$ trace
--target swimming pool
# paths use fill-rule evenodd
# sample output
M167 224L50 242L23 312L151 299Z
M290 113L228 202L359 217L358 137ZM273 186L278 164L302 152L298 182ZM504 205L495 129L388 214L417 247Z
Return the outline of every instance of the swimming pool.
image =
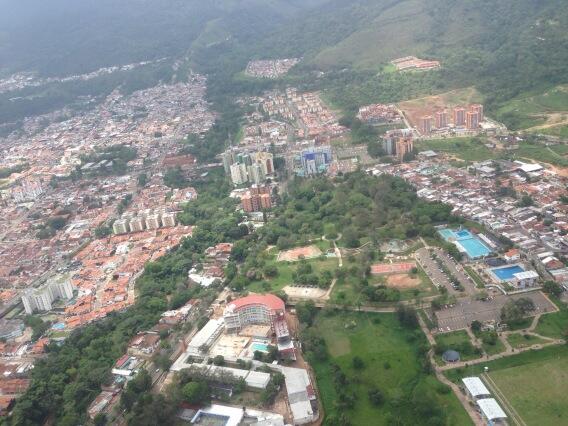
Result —
M251 346L252 351L255 352L257 351L262 352L268 353L269 345L257 342L254 342Z
M520 272L524 272L524 268L519 265L513 265L511 266L496 268L491 269L491 271L496 277L502 281L509 281L513 279L515 274Z
M491 251L479 238L466 229L462 229L455 231L447 228L438 231L439 233L446 241L454 243L460 251L465 252L470 259L475 259L489 255Z

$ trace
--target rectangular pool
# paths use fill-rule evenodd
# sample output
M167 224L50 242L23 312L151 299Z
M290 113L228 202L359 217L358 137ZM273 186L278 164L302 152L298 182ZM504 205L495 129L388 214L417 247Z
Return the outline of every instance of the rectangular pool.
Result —
M476 236L466 229L461 229L455 231L447 228L438 231L439 234L447 241L452 243L457 246L460 251L465 252L470 259L477 259L489 255L492 251Z
M509 281L513 279L515 274L520 272L524 272L524 269L519 265L513 265L511 266L496 268L491 269L491 271L496 277L502 281Z
M252 351L255 352L257 351L261 352L268 353L268 351L269 345L261 343L255 342L251 345L251 347Z

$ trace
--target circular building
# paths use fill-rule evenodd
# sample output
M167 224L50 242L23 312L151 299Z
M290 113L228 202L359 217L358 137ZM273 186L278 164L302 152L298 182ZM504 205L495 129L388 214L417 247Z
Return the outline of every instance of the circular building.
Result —
M442 358L446 363L455 363L460 361L460 353L454 350L448 350L443 353Z

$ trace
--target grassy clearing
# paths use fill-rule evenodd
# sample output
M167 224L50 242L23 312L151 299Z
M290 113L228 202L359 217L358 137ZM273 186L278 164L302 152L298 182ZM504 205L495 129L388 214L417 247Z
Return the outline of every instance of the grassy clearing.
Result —
M568 309L563 309L559 311L541 316L537 325L534 332L543 336L557 339L564 338L566 331L568 331Z
M519 149L515 152L515 156L520 157L524 157L529 159L563 167L568 167L568 159L553 149L554 147L550 148L540 144L531 144L524 142L519 144ZM560 152L562 152L563 148L555 148Z
M461 330L459 331L435 335L436 344L441 349L436 353L435 358L438 364L441 365L445 364L441 356L444 351L448 349L455 350L460 353L461 361L467 361L479 358L481 354L472 344L469 336L466 331Z
M505 346L501 340L497 339L496 343L494 345L488 344L484 342L482 343L482 347L485 353L490 356L493 355L498 354L505 351L506 350Z
M528 317L521 320L515 323L509 324L508 325L508 329L512 331L516 331L526 329L528 329L532 323L533 319L532 317Z
M465 138L451 138L427 140L420 141L415 144L419 152L420 151L433 150L437 152L442 152L451 155L466 161L483 161L495 158L496 154L484 145L482 139L476 138Z
M542 129L537 131L536 133L540 133L554 136L558 136L564 138L568 138L568 125L560 125L562 126L553 127L546 129Z
M508 336L507 340L513 348L518 349L529 347L534 345L546 343L548 341L529 334L515 333Z
M354 390L356 398L355 408L346 410L352 425L381 425L392 424L394 415L402 424L420 424L420 420L413 409L415 395L420 393L434 399L447 415L446 425L471 425L469 418L454 395L450 392L433 377L422 373L416 348L426 343L423 334L418 331L410 331L401 327L393 314L342 313L330 316L319 315L314 325L315 332L324 338L327 344L331 359L313 363L317 378L318 386L327 417L340 415L335 404L337 393L333 381L332 362L339 365L350 381L349 388ZM378 408L370 403L367 395L369 390L375 386L385 395L385 403ZM351 359L356 356L363 360L366 368L359 370L354 370Z
M276 267L279 273L273 278L256 281L252 282L247 288L247 291L254 292L260 292L277 291L288 285L293 284L293 275L300 264L299 262L276 262L276 256L274 256L266 262L266 266L272 265ZM326 270L335 271L338 265L338 260L334 258L327 258L323 259L317 258L306 260L312 267L314 273L318 274Z

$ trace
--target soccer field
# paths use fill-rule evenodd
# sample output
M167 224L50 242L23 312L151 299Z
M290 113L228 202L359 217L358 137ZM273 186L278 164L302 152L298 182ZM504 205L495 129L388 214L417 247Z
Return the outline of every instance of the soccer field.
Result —
M555 426L562 424L568 424L568 356L563 352L557 357L533 363L506 368L490 372L489 375L500 391L527 425Z

